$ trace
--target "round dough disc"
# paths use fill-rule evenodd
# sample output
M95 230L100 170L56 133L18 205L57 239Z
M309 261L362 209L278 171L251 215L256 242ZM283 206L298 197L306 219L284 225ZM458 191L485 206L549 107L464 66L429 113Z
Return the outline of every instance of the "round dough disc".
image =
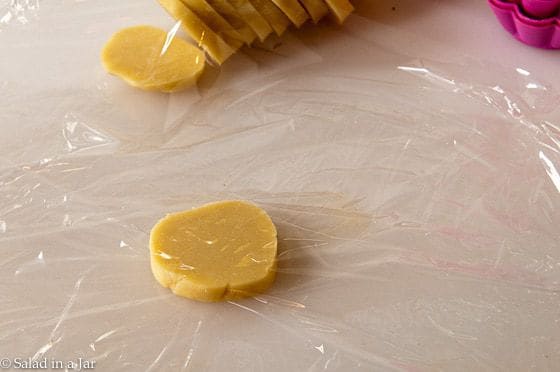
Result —
M104 47L101 55L102 63L108 72L118 76L131 85L142 89L169 92L176 91L194 84L203 71L205 63L205 55L200 49L175 36L168 33L161 29L150 26L134 26L121 30L114 34Z
M275 226L264 210L252 204L241 201L223 201L205 205L192 210L171 214L159 221L152 229L150 239L151 267L155 278L162 286L170 288L176 295L202 301L218 301L250 296L265 290L271 285L275 277L277 246L277 234Z

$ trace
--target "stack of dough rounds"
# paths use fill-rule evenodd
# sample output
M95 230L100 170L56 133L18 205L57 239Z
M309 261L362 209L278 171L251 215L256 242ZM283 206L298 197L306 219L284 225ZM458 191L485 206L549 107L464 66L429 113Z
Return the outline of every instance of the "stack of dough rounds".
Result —
M340 24L355 10L348 0L158 0L159 4L176 20L181 28L199 47L203 49L213 62L221 65L244 45L250 45L257 39L264 42L273 32L280 37L291 24L298 28L310 19L316 24L330 12ZM110 72L121 77L131 85L145 89L168 92L178 90L194 83L202 71L205 60L200 54L185 46L185 43L175 36L176 28L168 38L164 31L146 26L138 26L123 30L115 34L105 47L102 58L106 69ZM165 48L167 53L158 54Z
M205 50L214 62L221 64L231 56L240 46L243 42L249 45L257 38L262 42L274 32L279 36L283 34L290 25L300 28L310 18L315 24L331 12L338 23L342 24L354 9L349 0L180 0L158 0L160 4L175 20L180 21L183 29L189 36Z

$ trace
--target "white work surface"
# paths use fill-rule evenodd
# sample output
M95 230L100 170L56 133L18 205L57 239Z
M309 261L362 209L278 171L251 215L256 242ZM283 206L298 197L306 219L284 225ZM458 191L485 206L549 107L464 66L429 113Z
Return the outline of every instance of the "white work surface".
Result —
M98 371L491 371L557 370L560 363L560 95L560 52L537 50L518 43L501 29L484 0L361 1L343 28L327 22L293 31L261 48L243 50L220 68L209 68L197 87L179 94L167 95L137 91L104 72L99 60L100 49L111 34L124 26L149 23L169 30L175 24L154 1L0 0L0 357L95 361ZM272 289L258 298L207 305L174 296L153 279L149 266L148 238L151 226L166 213L192 208L211 201L237 198L253 201L268 211L279 229L279 263L277 279Z

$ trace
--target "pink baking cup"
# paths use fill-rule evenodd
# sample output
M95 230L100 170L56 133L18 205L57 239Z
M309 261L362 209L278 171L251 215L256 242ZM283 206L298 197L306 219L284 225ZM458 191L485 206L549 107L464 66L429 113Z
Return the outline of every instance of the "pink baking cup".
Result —
M560 0L521 0L521 4L523 9L529 16L541 19L552 17L556 16L560 7ZM513 1L518 3L520 1Z
M515 0L510 1L502 0L488 0L489 5L504 28L515 37L522 42L531 46L548 49L560 49L560 13L559 15L560 0ZM530 7L531 15L525 12L525 5L531 3ZM542 18L535 15L551 14L552 11L554 15Z

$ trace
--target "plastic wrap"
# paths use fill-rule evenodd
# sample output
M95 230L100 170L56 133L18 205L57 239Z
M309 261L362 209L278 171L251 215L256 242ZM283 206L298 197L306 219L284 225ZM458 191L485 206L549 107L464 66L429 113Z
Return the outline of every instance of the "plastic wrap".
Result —
M499 27L487 5L477 1L428 1L356 2L357 10L341 28L328 23L307 27L260 47L242 51L218 69L211 66L196 89L173 95L140 92L103 72L98 52L110 35L123 26L146 23L170 29L174 24L153 1L5 1L0 1L0 301L0 358L95 362L99 371L249 371L278 370L317 371L554 370L560 363L560 130L558 53L535 50L514 41ZM219 199L247 199L266 209L279 229L279 262L277 279L271 290L253 299L207 304L179 298L157 284L149 270L148 231L161 216Z

